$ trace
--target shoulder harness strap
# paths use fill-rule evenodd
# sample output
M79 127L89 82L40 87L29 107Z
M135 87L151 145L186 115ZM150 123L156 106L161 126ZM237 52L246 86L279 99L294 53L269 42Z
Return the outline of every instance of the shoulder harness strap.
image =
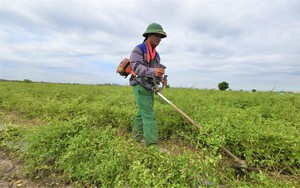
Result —
M138 46L141 50L143 54L143 57L146 58L147 56L147 45L146 47L145 43L142 43L137 46L137 48ZM160 57L158 52L156 52L156 58L160 59Z

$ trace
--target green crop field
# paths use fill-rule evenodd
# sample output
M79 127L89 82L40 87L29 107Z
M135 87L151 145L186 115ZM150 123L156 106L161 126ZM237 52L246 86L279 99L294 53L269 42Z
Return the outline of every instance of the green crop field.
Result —
M300 187L300 95L295 93L285 93L281 95L275 92L253 92L204 90L180 88L167 88L162 93L173 103L207 131L211 136L204 136L203 131L194 126L159 97L155 96L155 112L159 125L160 147L166 148L168 152L160 153L153 148L146 148L143 144L134 142L131 138L131 124L137 111L132 88L128 86L107 86L41 83L9 82L2 81L0 85L0 152L7 152L22 164L25 177L35 180L48 179L73 187L208 187ZM221 150L221 146L225 147L241 159L245 160L249 168L239 168L232 158Z

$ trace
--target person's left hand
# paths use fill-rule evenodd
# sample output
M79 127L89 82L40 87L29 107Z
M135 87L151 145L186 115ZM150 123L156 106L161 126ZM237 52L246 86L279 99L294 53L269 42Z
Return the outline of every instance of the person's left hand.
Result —
M155 68L155 76L158 77L162 77L164 73L165 72L163 68Z

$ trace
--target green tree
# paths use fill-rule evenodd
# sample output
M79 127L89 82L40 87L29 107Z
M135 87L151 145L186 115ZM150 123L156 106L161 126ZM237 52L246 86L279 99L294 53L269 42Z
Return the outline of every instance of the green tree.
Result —
M219 90L224 91L229 88L229 84L226 82L224 81L218 84L218 86Z
M28 79L24 79L23 82L28 83L32 83L32 80Z

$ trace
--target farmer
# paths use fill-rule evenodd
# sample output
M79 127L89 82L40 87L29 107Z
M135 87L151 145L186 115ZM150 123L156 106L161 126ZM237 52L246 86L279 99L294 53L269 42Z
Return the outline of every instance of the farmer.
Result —
M160 59L159 55L156 51L156 47L160 44L162 38L166 38L167 36L163 29L161 25L156 23L151 23L143 34L145 38L142 44L140 44L134 48L129 58L131 67L138 77L131 76L129 81L130 85L134 87L134 93L136 101L138 108L138 113L135 118L133 124L132 130L133 138L138 142L140 142L144 136L146 146L157 145L158 141L158 126L153 108L154 102L154 94L156 86L159 82L163 82L164 87L168 82L162 78L164 74L164 69L158 67L160 63Z

